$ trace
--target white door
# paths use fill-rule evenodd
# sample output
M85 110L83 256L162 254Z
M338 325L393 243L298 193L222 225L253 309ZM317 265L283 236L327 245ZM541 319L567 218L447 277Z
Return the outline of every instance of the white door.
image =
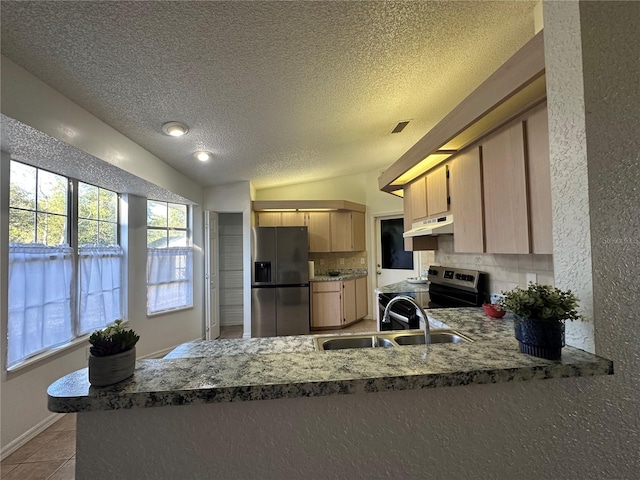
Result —
M418 252L404 252L404 241L402 236L403 230L403 218L400 214L393 216L383 216L375 218L376 240L376 273L377 287L380 287L403 281L410 277L414 277L419 276L420 269Z
M205 336L206 340L217 339L220 335L219 306L219 245L218 214L214 212L204 211L205 237L205 326Z

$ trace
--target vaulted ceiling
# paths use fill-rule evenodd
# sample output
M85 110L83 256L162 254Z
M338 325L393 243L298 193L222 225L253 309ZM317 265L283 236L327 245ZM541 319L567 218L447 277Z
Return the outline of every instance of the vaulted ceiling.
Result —
M202 186L214 186L248 179L258 190L387 168L489 75L533 36L533 1L375 1L206 1L144 2L131 1L1 1L1 53ZM162 134L161 124L173 120L184 122L191 129L185 137L173 138ZM204 163L192 158L195 150L211 150L215 158ZM397 122L411 120L401 133L391 134Z

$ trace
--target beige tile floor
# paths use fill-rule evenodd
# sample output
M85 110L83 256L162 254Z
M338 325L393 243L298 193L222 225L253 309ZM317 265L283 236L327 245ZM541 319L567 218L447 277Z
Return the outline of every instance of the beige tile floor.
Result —
M76 414L67 414L58 421L2 461L0 479L5 480L75 480L75 460ZM310 332L316 334L374 331L376 329L375 320L364 319L343 329L331 330L319 330ZM222 326L220 338L241 338L243 333L243 326Z
M6 458L0 464L1 470L0 479L5 480L73 480L75 476L75 451L76 445L75 440L76 414L66 414L61 419Z

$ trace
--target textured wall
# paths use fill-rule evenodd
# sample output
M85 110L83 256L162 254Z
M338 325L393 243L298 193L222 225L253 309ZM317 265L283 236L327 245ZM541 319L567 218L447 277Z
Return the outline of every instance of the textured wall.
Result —
M593 301L592 270L587 158L582 56L578 2L546 2L545 7L545 59L547 70L547 85L550 144L554 247L554 266L556 286L563 289L570 288L580 298L582 311L589 323L571 322L567 324L567 338L570 344L593 352ZM550 22L560 9L563 20Z

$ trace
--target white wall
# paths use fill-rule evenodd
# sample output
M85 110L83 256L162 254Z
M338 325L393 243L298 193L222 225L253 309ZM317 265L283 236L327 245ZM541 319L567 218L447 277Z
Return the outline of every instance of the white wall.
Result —
M6 58L2 56L2 113L29 125L85 151L102 160L196 202L201 202L202 188L78 106ZM130 216L129 239L125 246L129 253L128 278L128 317L132 326L142 337L136 350L139 357L161 352L181 343L201 337L203 329L203 285L202 208L193 206L194 248L194 307L184 311L150 317L146 317L146 210L145 199L131 195L127 197ZM46 389L55 380L73 371L86 367L88 342L84 342L20 370L3 374L1 386L1 432L0 439L3 457L18 447L34 433L38 432L57 417L46 409ZM2 338L6 339L7 289L6 285L8 249L8 171L9 155L3 152L0 179L2 187L0 193L2 212L0 223L0 309L3 313ZM70 131L78 133L74 138L67 135ZM3 355L5 350L5 340L2 345Z
M221 213L242 213L243 249L243 303L245 307L243 315L244 319L243 329L245 338L249 338L251 331L251 241L250 233L251 223L251 201L253 189L249 182L239 182L232 184L208 188L203 191L203 209L210 211ZM225 319L221 319L221 324L224 320Z
M50 136L61 140L89 154L136 176L175 193L196 203L200 203L202 190L200 186L85 110L7 58L2 55L1 60L2 79L1 86L2 101L0 106L2 113Z
M256 190L254 200L298 200L303 199L326 200L345 200L363 204L366 204L366 192L365 177L361 174L333 178L319 181L259 190Z

